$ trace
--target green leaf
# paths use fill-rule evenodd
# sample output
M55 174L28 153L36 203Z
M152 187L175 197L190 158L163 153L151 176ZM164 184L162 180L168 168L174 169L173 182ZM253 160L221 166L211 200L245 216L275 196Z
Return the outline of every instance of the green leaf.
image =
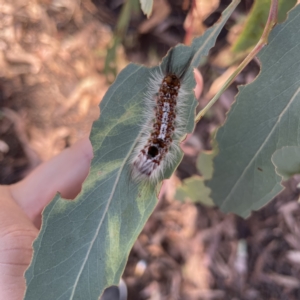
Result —
M276 172L283 177L284 181L288 179L292 176L298 174L300 174L300 146L288 146L280 149L276 151L275 152L272 157L272 161L276 168Z
M117 73L117 51L125 36L128 28L131 16L135 9L136 4L138 5L137 0L127 0L122 7L122 9L117 21L116 28L115 26L113 37L111 43L108 48L105 61L104 72L106 76L107 81L111 83L115 80Z
M140 0L141 8L144 14L148 16L146 17L149 18L152 12L153 4L153 0Z
M283 189L280 183L282 178L275 172L271 157L276 150L286 146L298 146L300 141L299 119L300 103L300 90L299 86L300 72L300 61L299 57L300 49L299 39L300 17L300 6L296 6L290 13L286 22L275 27L269 38L269 44L259 53L258 57L261 63L261 72L254 82L246 86L239 87L239 94L228 115L225 125L219 129L216 138L219 148L219 154L214 161L214 172L212 180L207 183L212 191L211 196L216 204L225 212L233 212L245 217L249 215L252 210L256 210L263 206Z
M216 156L211 153L212 152L207 152L203 151L199 156L197 162L197 167L200 171L204 179L211 179L213 172L213 157Z
M248 16L242 32L232 48L234 52L240 52L245 51L254 46L259 40L263 32L266 22L267 21L271 3L271 0L255 0L250 13ZM298 0L279 0L278 9L278 22L282 22L285 20L287 12L294 7Z
M188 200L194 202L198 202L207 206L214 206L214 202L210 197L211 190L205 186L204 181L205 180L211 179L213 172L213 158L217 155L218 151L217 145L213 140L213 149L210 151L202 151L199 156L197 162L197 167L200 172L203 176L198 176L196 175L184 180L181 185L177 188L175 198L183 202Z
M119 75L114 83L107 92L100 105L101 117L94 123L91 134L91 139L94 150L94 157L89 175L83 185L82 191L74 201L66 201L58 195L46 208L43 213L43 222L41 231L37 239L34 243L34 256L31 264L25 275L28 286L24 300L44 299L43 300L97 299L106 287L118 283L124 269L130 250L154 208L157 201L156 195L158 190L153 186L131 181L129 161L137 142L142 134L143 114L145 107L144 96L151 75L158 67L149 69L143 66L129 64ZM186 129L182 139L187 132L191 132L194 126L195 108L197 104L193 91L195 84L193 73L193 67L197 66L203 56L208 54L209 49L213 46L220 31L239 1L234 1L224 12L221 21L211 28L201 37L194 40L191 47L180 45L174 48L172 63L174 68L181 67L192 57L191 65L187 71L187 76L185 84L187 90L186 103L187 108L183 117L186 123ZM174 160L168 170L164 174L164 178L170 177L182 158L181 152ZM164 65L167 61L165 57L162 63Z
M202 151L199 156L197 162L197 167L204 179L208 180L212 178L213 172L213 161L214 157L218 154L218 148L217 144L213 138L212 143L212 150L210 151Z
M207 206L214 206L214 204L212 200L209 195L210 195L211 190L204 185L204 181L202 177L195 175L185 180L184 180L182 184L177 190L175 195L175 199L177 199L183 202L189 201L194 202L198 202Z

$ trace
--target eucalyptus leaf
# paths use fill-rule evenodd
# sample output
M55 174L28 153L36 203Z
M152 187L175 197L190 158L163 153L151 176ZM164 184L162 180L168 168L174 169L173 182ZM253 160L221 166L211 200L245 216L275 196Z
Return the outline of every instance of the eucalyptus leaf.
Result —
M199 155L197 161L197 168L202 175L204 179L208 180L212 178L213 172L213 161L214 157L218 154L218 146L214 138L212 141L212 150L208 151L202 151Z
M175 196L175 199L179 200L182 202L190 201L196 203L200 203L207 206L214 206L214 202L213 201L210 197L210 192L211 192L209 188L205 186L204 182L203 177L195 175L191 177L184 180L182 184L177 188Z
M213 160L214 156L211 152L207 152L203 151L199 156L197 160L197 167L200 171L204 179L208 179L207 180L212 178L213 170Z
M238 38L235 42L232 48L234 52L238 52L245 51L254 46L259 40L263 32L265 25L267 21L270 8L271 4L271 0L255 0L250 12L248 16L243 29ZM286 18L287 12L294 7L298 0L278 0L278 22L283 22Z
M218 130L216 138L219 148L219 154L214 160L214 171L213 178L207 184L212 190L211 196L216 204L225 212L233 212L247 218L251 211L259 209L279 193L283 188L280 183L282 178L275 171L271 158L275 151L285 146L298 146L300 142L300 121L299 117L300 105L300 58L299 30L300 26L300 8L298 4L289 14L287 21L276 26L271 33L269 39L269 44L259 53L258 58L261 63L261 71L257 78L250 84L239 87L239 93L236 100L227 116L226 124Z
M284 181L288 179L292 176L298 174L300 174L300 146L288 146L280 149L276 151L275 152L272 157L272 161L276 168L276 172L283 177Z
M94 151L94 157L89 175L83 185L82 191L74 201L66 201L58 195L46 208L43 213L43 222L40 234L34 243L34 256L31 264L26 273L27 290L25 296L25 300L33 300L98 299L105 288L109 286L118 284L126 263L129 252L147 220L152 212L157 201L158 188L150 184L136 183L131 180L129 162L135 147L142 133L143 113L145 107L144 98L151 73L155 72L159 67L155 67L150 69L140 65L129 64L118 76L113 85L109 88L100 105L101 117L94 124L90 135ZM186 130L182 137L193 130L194 126L195 109L197 102L194 97L195 81L193 75L193 68L199 64L202 57L207 54L211 47L215 44L216 38L239 1L233 1L231 5L225 10L220 21L206 32L203 36L195 39L191 47L180 45L174 48L172 59L173 68L180 68L192 59L185 80L185 85L188 92L185 100L187 108L184 117ZM169 178L183 157L181 152L174 160L169 169L165 171L164 178ZM166 63L167 57L162 61L162 67Z
M175 199L182 201L180 202L191 201L195 203L200 203L207 206L214 206L214 203L210 196L211 190L207 187L205 185L204 181L212 178L213 170L213 158L217 155L218 151L217 144L213 141L213 149L209 151L202 151L198 157L197 162L197 168L202 175L202 176L195 175L189 178L183 180L182 184L178 186L176 190Z

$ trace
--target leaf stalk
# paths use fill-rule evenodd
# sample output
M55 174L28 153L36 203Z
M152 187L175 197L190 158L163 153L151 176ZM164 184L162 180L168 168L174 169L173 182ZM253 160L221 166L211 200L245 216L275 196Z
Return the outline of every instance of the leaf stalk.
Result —
M260 39L256 45L243 61L241 63L233 73L227 80L222 87L216 94L208 103L197 115L195 119L195 123L199 122L201 119L218 99L221 95L231 84L235 79L237 75L241 73L241 72L249 63L261 50L268 42L268 38L271 31L277 22L278 10L278 0L272 0L269 13L268 19L266 24L262 35Z

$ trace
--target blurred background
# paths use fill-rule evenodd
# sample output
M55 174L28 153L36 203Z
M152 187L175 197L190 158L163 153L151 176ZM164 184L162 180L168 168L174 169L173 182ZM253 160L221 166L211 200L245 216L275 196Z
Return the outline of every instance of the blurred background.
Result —
M130 62L139 63L149 66L157 65L169 49L179 43L190 44L193 37L200 35L217 21L231 0L154 0L153 13L149 19L141 12L139 0L0 0L0 184L9 184L19 181L42 162L46 161L89 133L94 120L98 118L100 112L98 106L109 85L114 81L116 75ZM158 205L132 249L123 278L127 286L129 300L161 300L174 299L193 300L236 299L289 300L300 299L300 209L297 200L299 196L299 177L295 177L285 184L286 190L268 205L245 220L230 214L225 215L200 193L191 195L190 191L183 190L181 182L195 175L205 178L205 168L199 170L199 154L204 153L208 155L212 153L211 139L218 127L222 125L238 90L236 86L252 82L259 72L259 61L254 59L223 94L208 114L197 124L194 133L190 134L182 146L185 156L175 175L164 184ZM222 31L215 46L199 67L204 79L204 89L199 101L198 110L210 100L260 37L268 14L270 0L242 0ZM280 0L279 21L284 21L287 12L296 4L297 0Z

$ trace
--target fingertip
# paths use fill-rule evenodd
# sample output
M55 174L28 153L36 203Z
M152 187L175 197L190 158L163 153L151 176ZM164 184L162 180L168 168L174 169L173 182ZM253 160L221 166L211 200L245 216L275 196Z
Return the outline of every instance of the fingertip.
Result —
M93 150L92 145L88 136L79 140L73 145L70 148L66 149L72 152L77 152L89 162L90 162L93 157Z
M9 187L13 197L18 204L29 217L31 220L35 220L43 209L51 200L57 192L60 192L63 198L72 199L80 192L82 184L89 172L91 160L93 157L93 151L91 143L88 137L86 137L78 141L69 148L66 149L56 156L39 166L23 180Z

